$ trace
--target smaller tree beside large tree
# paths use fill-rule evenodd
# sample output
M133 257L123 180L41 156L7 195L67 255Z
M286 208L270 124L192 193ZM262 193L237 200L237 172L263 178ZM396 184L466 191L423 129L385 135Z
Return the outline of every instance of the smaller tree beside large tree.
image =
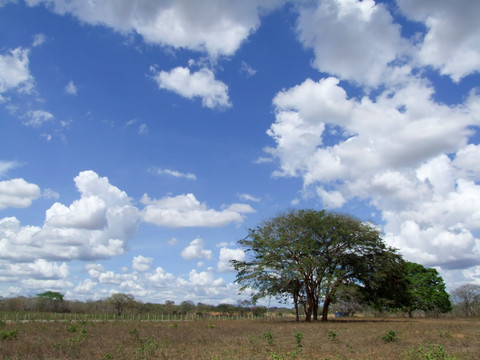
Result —
M426 312L445 313L452 310L452 306L443 279L435 269L431 268L427 268L420 264L409 262L405 262L406 276L410 283L408 287L408 304L407 308L409 317L412 317L412 312L416 310L422 310Z

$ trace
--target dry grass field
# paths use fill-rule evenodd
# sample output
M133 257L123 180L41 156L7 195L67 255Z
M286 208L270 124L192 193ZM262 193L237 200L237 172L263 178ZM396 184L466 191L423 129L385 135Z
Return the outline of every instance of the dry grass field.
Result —
M4 323L0 326L0 359L7 359L200 359L397 359L480 359L480 322L476 319L357 319L353 320L307 323L298 323L288 320L210 320L172 322L124 321L32 322Z

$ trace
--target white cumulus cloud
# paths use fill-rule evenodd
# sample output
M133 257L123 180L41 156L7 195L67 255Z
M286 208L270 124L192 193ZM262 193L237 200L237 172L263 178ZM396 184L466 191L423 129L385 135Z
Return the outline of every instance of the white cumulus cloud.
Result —
M400 10L410 19L424 23L427 29L424 39L419 45L419 50L417 56L418 61L424 65L430 65L438 69L441 74L448 75L455 81L459 81L464 77L472 73L480 71L480 37L476 34L480 33L480 24L477 16L480 12L480 5L479 1L459 0L454 2L446 0L431 1L397 0Z
M69 13L86 23L94 25L103 25L125 34L135 32L142 36L146 42L176 48L184 48L208 53L211 58L216 58L223 55L232 55L249 35L257 29L260 24L260 16L285 2L281 0L269 0L260 2L248 1L229 1L220 3L216 0L193 1L183 0L178 1L134 0L127 0L86 2L82 0L65 1L61 0L27 0L27 4L31 6L42 4L55 13L63 15Z
M76 200L69 206L56 203L46 211L46 219L42 227L34 226L21 226L20 221L14 217L0 219L0 235L2 239L0 246L0 258L26 261L37 258L52 260L58 259L69 260L78 259L85 260L103 258L108 258L124 253L127 243L135 234L139 219L138 209L132 205L132 201L125 193L109 183L108 179L100 177L93 171L83 171L74 180L81 195L80 199Z
M153 258L149 257L145 257L141 255L138 255L133 258L132 262L132 266L133 270L140 272L144 272L150 269L151 265L153 261Z
M230 263L231 260L235 260L240 261L244 260L245 256L245 252L241 249L234 249L223 247L220 250L219 259L218 263L217 268L219 272L225 272L234 271L234 270Z
M203 68L196 72L191 73L189 68L177 67L168 72L166 71L159 71L152 66L153 77L160 89L165 89L176 93L186 98L191 99L198 97L202 99L202 106L210 108L227 108L231 106L228 95L228 86L220 81L216 80L213 72L207 68Z
M182 250L181 255L185 260L202 259L207 260L213 258L213 251L204 249L204 242L201 238L197 238L192 241L187 247Z
M315 1L313 6L299 6L299 16L297 24L297 28L299 39L305 47L313 49L315 56L313 64L320 71L336 75L344 79L352 80L363 85L376 86L384 82L393 72L389 65L406 54L409 48L406 42L401 38L400 27L393 23L393 18L383 4L377 4L372 0L357 1L353 0Z
M444 268L467 267L479 262L480 248L478 244L478 209L473 204L479 202L478 161L474 160L478 151L477 145L469 144L470 128L478 125L477 110L480 98L475 92L461 105L449 106L435 102L433 98L433 88L421 80L411 76L409 83L397 86L395 91L387 90L375 97L366 96L360 99L349 98L337 79L330 77L316 82L308 79L298 86L281 91L273 100L276 120L268 132L277 145L267 151L279 160L280 166L274 175L302 177L305 188L313 187L325 206L340 207L352 200L365 200L382 212L388 241L410 259L431 266L440 266ZM325 144L323 139L331 134L333 128L336 134L334 143ZM448 154L453 154L453 161Z
M1 94L14 89L23 92L30 92L34 85L34 80L29 69L29 49L16 48L7 52L6 54L0 54L0 103L2 99Z
M233 204L218 211L213 209L209 209L205 204L198 201L193 194L185 194L172 197L168 196L160 199L151 199L145 194L142 198L141 202L145 205L142 214L143 221L156 224L156 225L170 227L194 227L198 226L205 227L213 227L224 226L233 222L242 222L244 218L244 214L254 212L253 208L245 204Z
M33 201L40 197L41 193L40 189L37 185L26 182L24 179L18 178L4 181L0 181L0 210L10 207L21 208L29 207Z

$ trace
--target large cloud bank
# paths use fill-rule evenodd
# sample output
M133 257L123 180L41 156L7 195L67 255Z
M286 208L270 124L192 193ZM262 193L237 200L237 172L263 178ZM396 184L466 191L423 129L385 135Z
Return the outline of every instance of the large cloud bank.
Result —
M478 3L466 1L461 3L397 1L403 14L412 20L425 22L426 34L405 39L384 5L368 1L320 1L316 6L300 8L297 26L299 40L314 51L313 65L320 71L335 75L315 81L307 78L303 83L280 92L274 97L275 119L268 132L276 144L267 150L280 164L275 176L302 177L306 194L314 192L328 208L340 208L351 201L364 201L380 210L385 224L384 231L389 243L400 250L408 259L443 269L465 269L480 264L479 230L480 208L479 163L480 147L471 141L480 123L480 96L474 91L460 104L440 104L435 98L435 88L422 74L423 67L432 66L455 81L480 70L479 62L480 44L477 36L480 26L471 16L478 11ZM364 91L364 95L351 97L340 80L351 81Z

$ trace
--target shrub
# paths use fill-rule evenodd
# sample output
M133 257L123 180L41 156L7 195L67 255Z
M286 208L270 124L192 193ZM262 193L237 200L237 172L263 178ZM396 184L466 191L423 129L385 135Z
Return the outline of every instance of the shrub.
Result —
M69 324L71 325L67 327L67 332L71 332L73 333L78 331L78 326L77 326L74 324Z
M448 354L443 347L444 346L432 344L426 343L428 344L422 345L421 344L416 347L411 349L404 353L402 359L405 360L457 360L458 357Z
M268 345L273 345L275 344L275 340L273 334L269 331L265 331L267 332L262 333L261 338L265 339Z
M1 331L0 334L0 339L5 340L13 340L17 339L17 337L19 330L15 328L9 331Z
M398 334L396 331L392 330L388 330L381 338L384 342L394 342L398 340L397 335Z
M331 340L336 340L336 339L338 335L335 331L331 330L329 330L327 337Z

